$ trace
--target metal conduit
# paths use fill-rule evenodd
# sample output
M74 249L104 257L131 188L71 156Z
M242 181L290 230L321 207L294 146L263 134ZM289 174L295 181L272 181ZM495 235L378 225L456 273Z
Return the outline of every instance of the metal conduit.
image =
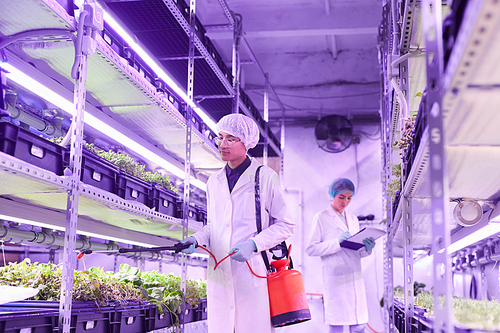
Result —
M50 230L45 229L40 232L33 230L24 230L6 225L0 221L0 238L3 242L16 243L21 243L55 249L58 250L63 248L64 244L64 237L53 234ZM175 254L165 254L158 252L129 252L125 253L113 253L111 254L122 255L131 258L139 258L152 261L163 261L171 263L179 263L179 255ZM113 242L105 243L91 242L87 239L83 238L76 238L76 250L81 250L86 249L96 251L118 250L120 248ZM188 265L195 266L206 266L206 259L198 257L188 257Z
M453 271L463 271L467 269L500 261L500 253L492 253L491 246L486 245L481 249L476 251L475 254L469 254L458 259L460 262L455 263L453 266Z
M19 246L3 245L2 247L1 245L1 250L7 252L18 252L23 253L27 250L27 248L30 253L50 253L50 251L52 250L43 248L44 249L38 248L31 248L28 246Z

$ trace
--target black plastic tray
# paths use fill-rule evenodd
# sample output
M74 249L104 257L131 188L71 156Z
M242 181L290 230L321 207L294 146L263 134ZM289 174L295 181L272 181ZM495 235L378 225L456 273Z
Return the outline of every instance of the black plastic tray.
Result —
M11 333L17 333L24 329L31 329L32 332L41 333L50 333L54 332L54 328L58 326L58 311L53 309L26 307L13 307L6 304L0 306L0 332Z
M181 321L184 320L184 323L188 323L196 321L196 317L195 312L196 314L196 309L192 308L187 302L183 311L181 309L181 313L179 317Z
M175 322L175 317L169 313L158 313L158 309L155 305L154 308L152 306L151 310L151 314L150 318L152 318L152 322L150 327L152 331L153 330L164 328L168 328L168 327L172 326L172 323Z
M195 321L205 320L207 319L207 315L208 307L207 299L201 299L197 309L195 309Z
M116 165L86 150L82 150L81 181L86 184L91 185L114 194L117 194L117 181L120 170ZM65 150L64 159L65 168L69 166L70 156L70 152Z
M21 160L59 175L63 175L63 154L64 148L54 143L27 130L9 122L0 122L0 151L15 157Z
M122 198L128 200L133 200L144 204L149 207L150 205L149 194L152 188L151 184L147 183L147 182L140 179L122 171L121 170L118 177L117 188L117 194Z
M130 304L130 303L125 306L117 306L115 309L113 322L115 326L119 325L119 332L122 333L131 333L146 332L150 331L150 327L151 323L150 313L151 313L149 304ZM114 332L118 332L115 328Z
M194 206L190 205L189 208L189 214L188 212L189 219L195 220L198 221L199 219L199 214L198 209ZM183 218L183 201L179 199L179 200L177 203L177 217L179 218Z
M151 188L150 196L150 207L155 208L157 212L170 216L174 217L178 217L177 207L177 203L179 200L179 196L163 187L156 184L153 184Z
M204 207L199 206L195 206L197 210L197 221L203 222L203 225L206 225L207 223L207 209Z

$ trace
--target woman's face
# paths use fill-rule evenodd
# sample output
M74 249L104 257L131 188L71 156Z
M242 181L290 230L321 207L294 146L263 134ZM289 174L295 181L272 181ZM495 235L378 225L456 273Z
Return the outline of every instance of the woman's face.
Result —
M351 201L353 193L349 192L345 192L337 195L333 198L333 202L332 206L338 213L342 213Z

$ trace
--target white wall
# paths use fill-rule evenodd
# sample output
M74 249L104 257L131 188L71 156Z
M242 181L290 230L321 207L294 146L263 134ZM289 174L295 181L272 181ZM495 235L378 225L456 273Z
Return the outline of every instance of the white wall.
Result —
M299 225L290 241L294 246L292 253L296 268L303 274L304 284L307 293L323 294L321 271L321 263L319 257L309 257L304 252L313 218L316 213L326 208L332 201L328 194L328 187L333 180L339 177L349 178L354 184L357 192L348 208L355 215L362 215L375 214L375 221L382 220L381 152L380 140L372 141L361 135L361 142L357 146L352 145L342 153L328 153L317 147L314 135L314 128L291 127L286 129L286 145L284 153L284 185L288 195L288 202L291 206L294 217ZM363 260L363 267L369 303L369 325L379 333L384 330L379 302L383 294L383 240L379 239L373 255ZM313 321L279 329L282 332L303 332L307 331L322 332L328 332L328 327L323 323L322 302L313 296L309 298ZM368 128L366 132L374 133L374 128ZM303 197L303 206L300 208L300 197ZM384 228L376 222L373 226Z

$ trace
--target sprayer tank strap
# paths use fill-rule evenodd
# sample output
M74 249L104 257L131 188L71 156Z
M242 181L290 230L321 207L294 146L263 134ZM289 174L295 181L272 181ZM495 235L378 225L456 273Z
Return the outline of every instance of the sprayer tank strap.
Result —
M257 168L255 176L255 199L256 217L256 221L257 231L259 234L262 230L261 210L260 191L260 183L259 178L260 170L263 166L262 165ZM271 269L268 258L266 252L267 251L261 251L261 254L265 264L268 271L272 270Z

